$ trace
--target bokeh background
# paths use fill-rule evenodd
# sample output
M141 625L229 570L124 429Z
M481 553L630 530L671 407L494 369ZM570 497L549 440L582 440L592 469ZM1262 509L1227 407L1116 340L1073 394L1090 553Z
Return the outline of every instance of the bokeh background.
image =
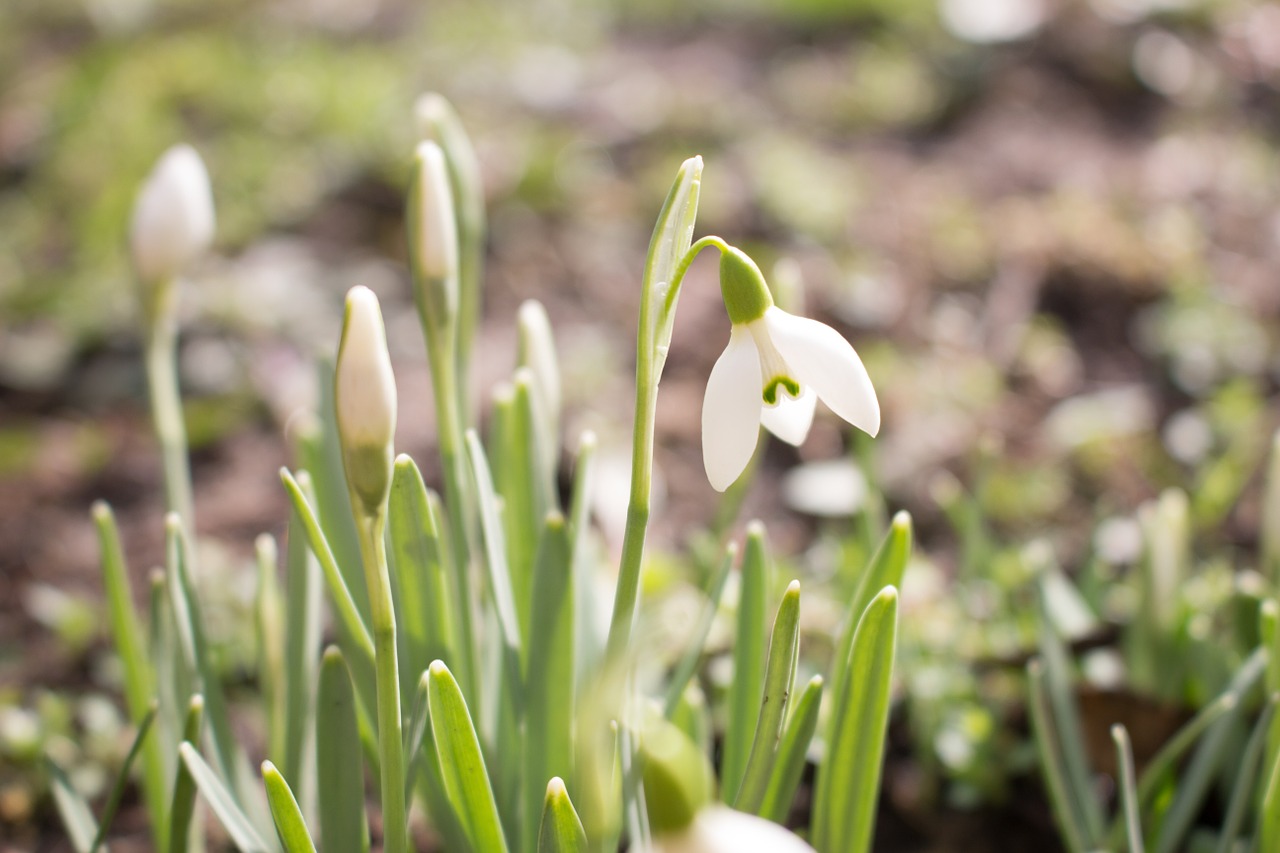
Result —
M625 494L639 274L653 219L681 159L706 158L698 234L716 233L752 252L789 300L846 332L868 364L886 414L876 443L856 442L825 418L800 450L770 444L741 516L766 519L780 554L820 573L841 559L827 532L898 507L913 511L923 547L904 617L913 712L905 721L882 828L908 849L966 849L982 825L1024 826L1044 848L1049 819L1034 786L1011 785L1032 763L1022 741L1004 738L1007 685L969 662L1018 655L1027 632L1001 609L1021 569L1001 561L1002 547L1042 538L1070 571L1085 561L1121 573L1141 548L1134 509L1172 484L1189 490L1194 528L1228 574L1256 536L1260 467L1278 419L1274 395L1280 376L1280 3L1252 0L459 0L7 0L0 8L0 840L0 849L60 849L34 757L51 748L76 756L83 786L101 785L121 738L111 662L100 635L98 576L88 503L104 496L118 509L138 585L161 556L160 471L145 406L136 294L123 246L134 191L161 151L180 140L194 144L209 165L219 217L216 250L183 287L181 368L194 461L199 530L227 568L225 619L246 607L253 580L243 569L256 533L281 529L286 507L275 471L289 460L289 429L315 401L314 357L333 354L343 293L360 283L383 298L403 402L399 442L433 472L429 382L405 269L401 195L416 134L411 106L424 91L443 92L462 115L479 152L491 218L484 314L473 377L482 397L513 369L515 309L528 297L545 302L556 328L568 403L566 444L587 426L600 433L604 460L597 517L608 537ZM698 416L703 383L728 334L710 259L690 274L659 399L657 453L661 491L651 542L674 576L695 532L715 518L717 503L701 471ZM935 806L951 810L950 825L920 816ZM1133 602L1100 598L1120 619ZM973 817L994 808L1005 825Z

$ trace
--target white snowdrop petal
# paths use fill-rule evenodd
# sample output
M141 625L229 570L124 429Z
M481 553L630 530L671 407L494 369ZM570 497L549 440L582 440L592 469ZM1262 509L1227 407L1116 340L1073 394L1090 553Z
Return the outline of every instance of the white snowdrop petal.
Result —
M798 446L805 440L812 424L817 400L817 396L810 387L804 386L800 397L794 399L784 394L779 393L779 403L774 406L763 406L761 418L762 425L780 439L794 446Z
M764 317L771 339L795 378L804 385L812 387L817 396L840 417L873 436L878 433L880 425L880 409L869 375L852 346L834 329L817 321L791 315L775 307L770 307Z
M725 806L713 806L700 811L691 826L682 832L657 839L654 846L655 853L813 853L813 848L788 830L766 819L734 810Z
M748 463L757 444L761 411L761 382L758 355L750 334L743 328L734 326L729 343L713 368L707 383L702 412L702 433L704 466L711 485L722 492L738 478Z
M130 232L131 250L136 271L144 281L160 281L178 275L210 245L214 236L215 216L208 174L200 155L188 145L178 145L166 151L158 161L140 191L135 204Z

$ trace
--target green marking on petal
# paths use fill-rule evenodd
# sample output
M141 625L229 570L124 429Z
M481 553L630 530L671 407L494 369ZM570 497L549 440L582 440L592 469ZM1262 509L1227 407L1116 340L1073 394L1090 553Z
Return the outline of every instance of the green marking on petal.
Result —
M766 404L771 406L779 403L778 388L782 387L787 395L793 399L799 398L801 391L800 385L791 377L784 375L772 377L765 385L763 391L763 398Z

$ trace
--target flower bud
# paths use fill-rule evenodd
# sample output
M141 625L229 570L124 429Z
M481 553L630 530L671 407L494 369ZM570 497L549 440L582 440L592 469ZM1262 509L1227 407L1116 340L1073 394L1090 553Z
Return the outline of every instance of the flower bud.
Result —
M703 809L685 830L656 838L653 848L654 853L813 853L813 848L788 830L766 819L719 805Z
M655 834L680 832L691 825L699 811L712 799L714 792L714 774L705 754L682 730L659 716L653 715L646 720L639 750L643 768L642 777L650 824Z
M207 170L198 153L187 144L173 146L162 155L140 190L134 206L130 235L130 247L135 271L144 284L150 286L169 281L183 272L212 242L215 226L215 215Z
M443 152L435 142L427 141L417 146L407 214L410 261L420 308L437 329L452 323L456 315L458 298L458 241L457 226L448 174Z
M387 349L384 326L377 298L367 287L358 286L349 290L335 374L335 397L336 417L348 487L367 514L378 514L385 507L392 479L397 401L394 377Z

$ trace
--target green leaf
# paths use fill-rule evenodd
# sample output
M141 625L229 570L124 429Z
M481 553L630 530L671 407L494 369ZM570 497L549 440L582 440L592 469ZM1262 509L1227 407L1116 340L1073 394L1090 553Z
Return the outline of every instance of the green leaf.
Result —
M287 853L315 853L315 848L295 797L285 779L270 761L264 761L261 770L271 813L280 839Z
M351 678L341 652L337 648L331 647L325 651L320 668L316 704L316 763L321 849L328 851L368 851L369 840L364 811L364 771L355 698Z
M256 601L257 643L260 687L267 720L267 754L282 760L285 739L286 717L284 690L286 668L284 660L284 608L277 577L278 548L274 537L262 533L255 542L258 573Z
M785 728L777 750L777 757L760 810L761 816L780 824L785 823L805 768L808 750L817 726L824 682L821 676L814 676L807 684L796 703Z
M1126 828L1129 847L1129 853L1143 853L1144 849L1142 832L1135 780L1134 761L1128 733L1123 725L1113 725L1111 731L1112 737L1116 747L1119 772L1118 786L1120 791L1121 810Z
M728 717L725 730L722 761L720 771L721 797L725 803L732 804L737 798L755 730L763 691L767 631L766 596L769 585L769 560L766 550L764 527L758 522L752 522L748 527L745 547L740 570L740 586L736 630L733 647L733 677L730 683L727 700Z
M1172 853L1179 848L1182 838L1188 830L1226 757L1232 733L1241 715L1241 699L1261 678L1266 665L1267 653L1266 648L1258 648L1234 675L1228 689L1238 698L1208 729L1179 780L1177 791L1156 837L1155 853Z
M396 458L388 510L389 538L399 585L402 633L406 646L401 661L401 670L419 675L433 659L453 660L452 639L453 634L448 575L442 559L438 525L421 472L411 458L402 454Z
M713 746L712 724L705 696L698 682L694 681L688 684L668 719L682 731L707 755L711 755Z
M1265 757L1268 732L1275 714L1280 694L1272 693L1254 727L1238 765L1226 815L1219 837L1217 853L1230 853L1235 847L1235 842L1250 806L1256 801L1258 771ZM1265 846L1267 839L1260 838L1260 849L1272 849Z
M558 777L553 777L547 785L537 844L537 853L586 853L588 847L586 834L569 798L564 782Z
M813 817L814 845L820 853L863 853L869 849L874 825L890 704L890 691L897 634L898 592L890 585L873 598L863 614L854 635L846 672L835 680L845 684L843 694L833 697L833 735L827 743L827 754L818 771L819 792L823 791L822 780L826 777L826 797L817 801Z
M1275 838L1280 837L1280 758L1271 768L1264 791L1257 837L1261 839Z
M568 777L573 767L574 655L574 602L569 535L560 513L550 513L546 519L535 563L532 593L531 629L527 681L525 692L526 734L524 748L524 815L521 850L532 850L538 841L540 810L544 797L538 795L543 780Z
M581 434L574 469L574 477L568 518L572 547L572 568L574 580L575 622L575 686L581 689L583 680L590 677L598 665L604 639L597 630L595 615L598 611L593 581L596 570L590 524L591 492L597 442L595 434L588 430Z
M799 642L800 584L794 579L785 592L774 623L765 672L763 696L750 754L734 809L759 815L773 768L794 678Z
M179 754L205 800L242 853L273 853L275 848L260 836L250 820L241 809L231 792L190 742L183 742L179 748Z
M707 593L707 598L698 622L686 647L670 678L664 705L664 714L668 719L672 717L682 694L693 676L704 653L705 646L719 608L725 586L738 552L737 543L730 543L727 547L719 568L711 580Z
M464 698L447 666L442 661L434 661L428 670L431 729L437 746L446 793L470 840L473 849L487 853L505 853L508 849L477 736Z
M319 565L310 548L304 522L295 508L290 512L286 553L286 592L288 599L286 610L283 696L284 738L280 767L283 777L294 779L300 801L310 808L314 806L314 723L315 703L323 625L323 581ZM298 476L298 483L304 495L314 495L309 472L301 471Z
M1029 706L1032 732L1036 742L1042 774L1049 793L1049 798L1064 842L1071 853L1085 853L1088 849L1085 839L1087 828L1073 796L1062 758L1060 746L1054 737L1055 730L1043 662L1037 658L1028 663Z
M192 829L196 792L195 780L185 763L179 762L176 770L171 809L170 835L167 850L171 853L185 853L193 834ZM204 697L197 693L189 699L183 727L183 742L195 745L199 743L203 721Z
M520 659L520 629L513 597L512 580L506 558L507 550L499 509L500 503L493 487L493 481L483 447L474 430L468 430L466 437L466 449L476 487L484 546L486 569L503 643L509 656L514 654L516 660Z
M74 787L65 773L50 757L46 756L45 762L55 803L74 850L78 853L91 853L99 829L88 804Z
M134 607L128 579L128 571L116 521L109 505L99 501L94 503L92 511L100 549L104 588L107 600L107 613L115 648L122 665L125 697L131 721L138 726L147 714L156 692L153 670L143 634L143 623ZM142 791L151 825L153 839L165 839L168 816L165 803L165 787L168 776L165 770L164 754L159 739L154 739L144 746L142 769L143 779Z
M98 830L91 846L91 850L96 851L104 844L106 835L113 821L128 783L129 773L139 753L146 743L147 736L158 713L154 699L151 705L139 726L132 745L124 761L115 776L108 798L104 807Z

